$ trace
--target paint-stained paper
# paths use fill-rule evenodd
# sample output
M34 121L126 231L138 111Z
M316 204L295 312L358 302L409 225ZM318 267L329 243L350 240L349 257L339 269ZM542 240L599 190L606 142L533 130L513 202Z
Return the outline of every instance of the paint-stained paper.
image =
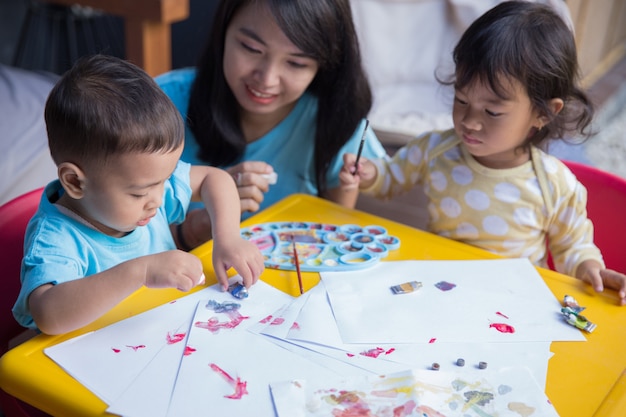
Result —
M572 341L586 340L580 332L563 322L560 313L560 304L528 259L498 259L494 260L442 261L412 261L384 262L367 270L321 273L322 278L342 340L346 343L425 343L432 339L443 342L511 342ZM423 283L420 290L405 296L396 296L389 291L389 287L399 282L413 280ZM307 311L304 307L301 314Z
M294 379L270 384L278 417L356 416L475 417L513 417L528 416L559 417L554 408L527 371L519 366L495 372L485 372L479 376L471 374L415 370L379 376L366 376L328 380Z

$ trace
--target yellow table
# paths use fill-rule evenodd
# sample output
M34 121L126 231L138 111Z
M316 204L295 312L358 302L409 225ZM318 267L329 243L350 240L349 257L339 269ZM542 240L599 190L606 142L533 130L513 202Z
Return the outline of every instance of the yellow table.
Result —
M624 416L626 408L626 307L616 306L617 295L611 291L596 295L591 288L575 279L547 270L538 270L556 297L561 300L566 293L574 296L581 305L587 307L587 317L599 326L593 333L586 335L587 342L553 342L551 348L555 355L548 361L547 394L561 417L612 416ZM0 387L9 393L52 414L66 417L77 416L105 416L107 405L66 373L43 353L44 348L131 316L179 297L179 291L142 288L100 319L83 329L61 336L40 335L9 351L0 360ZM346 209L321 199L304 195L293 195L249 219L241 226L277 221L301 221L336 224L380 225L401 239L400 250L390 252L386 260L456 260L497 258L492 254L476 248L443 238L385 219L362 212ZM296 297L299 293L295 271L267 269L261 279ZM193 251L203 260L208 285L216 282L210 261L212 246L211 241ZM305 291L311 288L319 282L319 274L302 272Z

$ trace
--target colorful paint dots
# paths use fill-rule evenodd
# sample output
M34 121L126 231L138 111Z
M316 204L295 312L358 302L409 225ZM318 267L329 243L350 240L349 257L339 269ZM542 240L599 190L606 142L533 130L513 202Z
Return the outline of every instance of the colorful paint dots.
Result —
M298 256L301 261L300 266L301 271L312 272L362 269L371 266L388 255L390 251L399 249L400 241L397 237L387 235L387 231L382 227L374 225L363 227L354 224L336 225L330 225L318 223L297 222L285 222L279 223L269 222L241 229L241 236L255 244L263 254L265 266L271 268L292 270L296 269L294 263L286 259L291 257L291 246L293 241L298 243ZM344 257L352 254L358 254L358 257Z

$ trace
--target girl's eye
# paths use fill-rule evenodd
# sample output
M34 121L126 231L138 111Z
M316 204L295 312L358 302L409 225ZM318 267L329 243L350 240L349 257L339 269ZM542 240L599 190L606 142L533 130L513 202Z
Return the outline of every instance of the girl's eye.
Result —
M491 111L486 109L485 111L489 116L493 117L497 117L501 115L502 115L502 113L498 113L494 112Z
M131 194L131 196L138 199L143 198L147 196L147 194L141 195L135 194Z
M455 101L460 104L462 105L466 105L467 103L467 102L461 99L457 96L455 96Z

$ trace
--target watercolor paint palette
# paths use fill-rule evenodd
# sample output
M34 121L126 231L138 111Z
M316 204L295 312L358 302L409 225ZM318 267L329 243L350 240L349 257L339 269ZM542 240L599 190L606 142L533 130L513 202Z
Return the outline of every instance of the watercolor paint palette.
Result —
M372 225L364 227L352 224L339 225L305 222L269 222L242 228L241 233L242 237L254 243L264 255L266 267L276 269L295 270L294 251L294 243L297 254L301 271L337 271L362 269L372 266L388 255L390 251L398 249L401 241L397 237L388 235L386 229L380 226Z

